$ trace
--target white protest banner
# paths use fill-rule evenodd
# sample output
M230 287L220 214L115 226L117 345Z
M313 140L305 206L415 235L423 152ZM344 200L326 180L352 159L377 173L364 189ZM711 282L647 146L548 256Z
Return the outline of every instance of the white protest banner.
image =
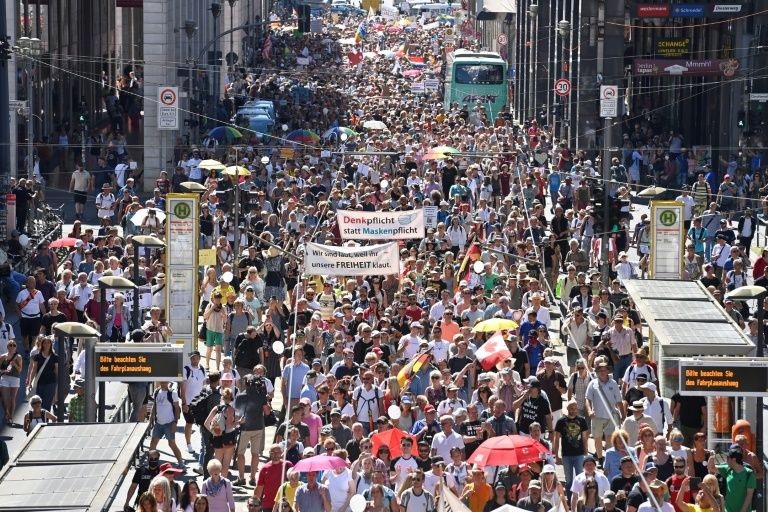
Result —
M406 211L386 212L342 211L337 212L337 220L342 238L360 240L395 240L418 239L425 237L424 214L422 209Z
M397 242L392 242L373 246L349 247L330 246L312 243L307 243L304 261L306 275L314 275L346 276L398 274L400 270L399 263L399 251Z

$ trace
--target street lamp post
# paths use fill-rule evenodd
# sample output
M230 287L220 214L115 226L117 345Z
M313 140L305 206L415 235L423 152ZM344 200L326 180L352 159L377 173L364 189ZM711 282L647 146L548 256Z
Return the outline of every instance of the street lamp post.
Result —
M61 390L69 388L68 352L67 341L70 348L75 337L80 339L83 344L79 349L86 351L85 355L86 367L84 376L85 384L85 418L86 422L95 422L96 418L95 397L95 344L99 337L99 331L88 325L77 322L63 322L54 325L53 329L57 340L58 362L58 388ZM66 393L59 392L57 401L58 413L58 422L64 422L64 413Z
M726 294L725 298L740 301L752 300L753 299L757 301L757 310L755 314L758 325L756 355L757 358L762 359L765 353L764 349L765 341L764 327L765 311L764 303L768 293L768 289L761 286L751 285L740 287ZM763 396L758 396L756 402L756 415L755 420L757 457L761 464L763 460L764 446L762 417L764 409L764 400ZM754 491L763 497L761 499L765 500L765 482L763 478L760 484L762 487ZM762 510L760 503L755 510Z
M227 0L230 7L230 50L228 56L227 62L228 66L228 71L233 74L235 70L235 65L237 61L235 57L234 50L234 6L237 2L237 0Z
M531 97L528 103L531 110L527 114L528 120L536 117L537 100L536 95L536 80L538 47L537 43L538 29L538 16L539 6L535 3L531 3L528 7L526 13L530 21L530 37L528 71L528 78L529 84L528 89L528 93Z
M35 65L35 61L42 53L43 48L41 39L35 38L30 38L25 36L18 39L17 44L21 54L25 57L25 68L27 84L28 117L27 128L27 180L34 180L34 119L33 115L34 111L34 105L33 74Z
M214 63L213 74L213 81L212 94L213 98L211 110L211 117L215 117L219 95L219 87L220 89L219 78L218 45L218 19L221 13L221 3L215 2L210 5L210 10L214 20L213 27L213 38L214 42L213 49L213 59Z
M188 100L187 104L188 112L187 116L188 120L187 122L189 130L190 137L194 133L193 128L192 99L194 95L193 80L193 67L194 63L192 51L192 41L198 30L198 26L196 22L192 20L187 20L184 24L184 31L188 41L188 58L187 62L188 66L188 79L187 94ZM190 144L190 139L186 142Z
M566 40L569 36L571 31L571 23L567 19L563 19L557 23L558 32L562 39L562 48L560 62L556 62L556 65L559 65L560 73L564 74L564 69L563 65L565 61L565 56ZM562 102L560 97L556 95L555 100L556 110L560 116L563 124L565 121L566 110L565 106ZM556 116L553 116L553 132L554 136L557 136L556 123Z
M165 247L165 243L157 237L150 235L136 235L132 237L132 242L134 249L134 262L133 281L138 287L139 271L139 261L140 259L139 252L140 247L161 248ZM140 308L138 296L134 300L132 310L132 319L134 328L138 328L140 321Z

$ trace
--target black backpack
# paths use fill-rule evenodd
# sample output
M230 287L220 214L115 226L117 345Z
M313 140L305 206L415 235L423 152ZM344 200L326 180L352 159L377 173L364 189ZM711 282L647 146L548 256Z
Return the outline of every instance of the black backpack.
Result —
M212 390L208 387L206 387L193 399L189 406L190 411L194 418L195 424L202 426L205 422L212 407L220 402L220 392L218 389Z

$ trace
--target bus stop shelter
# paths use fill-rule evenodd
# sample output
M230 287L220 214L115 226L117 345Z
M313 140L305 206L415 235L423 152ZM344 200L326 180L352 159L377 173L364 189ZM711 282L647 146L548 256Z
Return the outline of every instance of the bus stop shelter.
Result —
M54 423L38 425L19 451L0 472L0 511L105 511L113 509L112 502L126 471L136 456L147 426L139 423L94 423L84 424Z
M748 364L756 357L756 345L699 281L629 280L624 284L638 311L648 324L652 359L658 364L659 390L663 397L670 398L681 390L680 367L688 361L698 360L701 364L726 365L725 361L735 364ZM708 443L711 449L721 449L730 445L731 427L737 418L744 418L756 426L755 407L757 398L753 396L731 396L727 393L709 392L707 396L707 417Z

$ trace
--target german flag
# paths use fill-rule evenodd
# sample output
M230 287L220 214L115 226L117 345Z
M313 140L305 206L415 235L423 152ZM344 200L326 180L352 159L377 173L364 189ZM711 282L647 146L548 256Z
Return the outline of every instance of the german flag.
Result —
M480 246L473 242L467 250L464 258L455 276L455 291L458 291L459 283L463 280L469 281L469 278L472 264L480 259L481 255L481 251Z
M430 355L429 350L418 355L403 367L397 375L397 381L403 391L410 382L415 374L427 363Z

